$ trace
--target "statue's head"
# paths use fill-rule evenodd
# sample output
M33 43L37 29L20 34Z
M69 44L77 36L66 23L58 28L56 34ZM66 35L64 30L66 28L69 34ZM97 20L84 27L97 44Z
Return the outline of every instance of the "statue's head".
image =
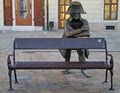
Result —
M78 19L80 16L80 14L86 14L86 13L83 8L81 3L77 1L72 1L74 2L70 2L72 3L70 4L68 9L66 13L71 15L74 19Z

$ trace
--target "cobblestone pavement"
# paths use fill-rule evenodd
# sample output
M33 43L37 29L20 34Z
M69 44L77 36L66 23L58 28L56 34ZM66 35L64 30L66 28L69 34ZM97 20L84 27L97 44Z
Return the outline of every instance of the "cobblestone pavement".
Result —
M91 37L105 37L108 43L108 47L109 53L111 53L113 55L115 64L114 67L114 89L116 90L112 91L108 90L110 86L110 83L103 84L105 71L103 70L88 70L88 73L92 76L89 78L85 78L85 77L81 75L80 70L71 70L71 74L67 75L65 75L61 72L64 70L19 70L18 72L17 70L19 83L17 84L13 84L13 87L15 90L11 92L9 91L8 90L9 83L8 80L7 60L7 55L11 53L12 53L12 44L15 37L39 37L46 38L51 37L49 38L57 37L61 37L63 32L64 31L48 32L50 31L40 32L13 32L7 31L9 32L2 31L4 32L0 32L0 74L1 72L0 79L0 93L120 93L120 67L119 57L120 53L120 42L119 38L120 32L117 31L113 33L105 32L99 32L101 33L95 32L91 32ZM41 51L34 51L30 52L27 52L17 53L17 59L20 60L32 60L36 61L43 60L63 60L63 59L59 53L60 52L55 51L49 52L43 52L40 54L39 52ZM91 51L90 54L90 56L88 60L96 60L100 59L101 60L103 56L103 52L99 52ZM77 59L77 55L76 52L73 52L72 55L72 59L70 60L75 60ZM108 77L108 81L110 78L111 77ZM50 58L46 58L46 56L48 57ZM14 82L14 78L12 78L13 80Z

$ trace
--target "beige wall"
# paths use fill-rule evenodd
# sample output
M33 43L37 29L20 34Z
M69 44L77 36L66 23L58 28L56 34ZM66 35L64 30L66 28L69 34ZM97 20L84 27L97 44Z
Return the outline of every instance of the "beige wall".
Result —
M120 31L119 27L118 26L119 24L120 26L120 24L116 22L117 23L109 23L111 22L105 23L99 23L95 22L97 23L89 23L90 27L90 31L94 32L98 32L111 31ZM113 30L108 30L107 31L106 26L114 26L116 28Z
M76 0L79 1L82 3L84 9L87 13L88 14L83 14L82 17L86 19L90 22L101 22L102 17L103 13L102 9L103 11L102 6L103 8L102 0Z
M49 0L49 21L53 21L54 22L54 26L53 30L57 30L58 28L58 1L56 0Z
M3 0L0 0L0 30L3 30L3 19L2 21L3 17Z
M81 16L86 19L87 19L90 25L91 32L92 31L106 31L106 25L111 26L115 26L115 31L120 31L120 13L118 10L118 20L112 21L107 21L103 20L103 12L104 14L103 10L104 6L103 3L104 5L104 0L77 0L78 1L80 1L82 3L84 10L88 13ZM54 29L52 30L58 30L58 0L48 0L49 2L49 21L54 21ZM0 30L3 30L7 28L9 29L9 27L5 27L4 25L3 18L4 20L3 15L3 0L0 0L0 13L1 11L0 18ZM119 11L120 10L120 6L119 6L118 6ZM45 19L46 17L48 15L45 15ZM119 4L120 5L120 0L119 0ZM77 1L76 0L72 0L75 1Z

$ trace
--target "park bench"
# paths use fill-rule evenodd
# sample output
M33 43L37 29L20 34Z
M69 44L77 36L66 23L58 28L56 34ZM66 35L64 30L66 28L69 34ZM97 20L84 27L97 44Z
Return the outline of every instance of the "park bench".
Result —
M8 55L7 62L8 66L9 84L9 90L13 90L12 85L12 81L11 77L12 71L14 71L15 83L17 83L18 82L17 77L16 70L27 69L105 69L105 82L107 82L107 75L109 70L110 72L110 88L112 91L113 87L113 57L110 53L109 55L107 49L107 44L105 39L103 38L15 38L13 45L13 54ZM79 49L77 48L86 49L93 49L91 50L98 49L102 49L105 54L105 58L104 61L91 61L81 62L77 61L71 62L55 61L48 61L42 62L44 61L37 62L29 61L31 62L21 61L17 61L15 55L16 57L16 52L17 50L22 51L20 50L25 50L30 49L28 50L41 49Z

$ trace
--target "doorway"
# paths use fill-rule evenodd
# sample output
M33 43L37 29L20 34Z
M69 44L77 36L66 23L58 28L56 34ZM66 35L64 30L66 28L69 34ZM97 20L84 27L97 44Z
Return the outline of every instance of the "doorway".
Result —
M32 11L31 7L32 5L31 4L31 0L15 0L15 13L16 21L16 25L20 25L25 26L23 25L27 26L31 26L32 24L32 16L31 9Z

